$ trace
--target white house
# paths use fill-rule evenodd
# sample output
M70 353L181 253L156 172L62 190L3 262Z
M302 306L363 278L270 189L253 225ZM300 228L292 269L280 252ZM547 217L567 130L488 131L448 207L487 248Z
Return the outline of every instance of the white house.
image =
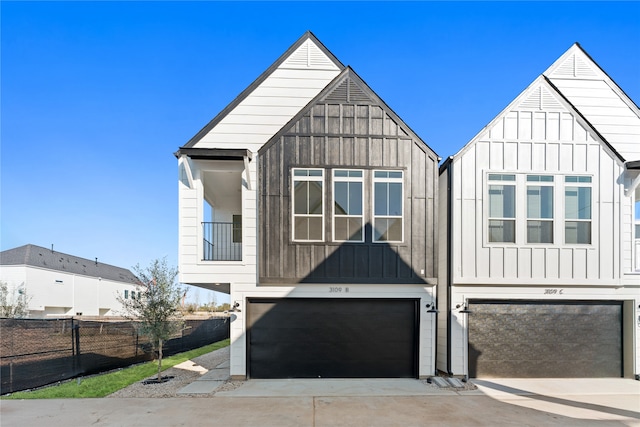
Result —
M634 237L634 219L640 206L640 113L636 105L578 44L573 45L476 136L440 167L440 218L449 225L441 230L437 369L455 375L475 377L632 377L640 372L640 347L639 343L640 263L637 231Z
M10 290L22 286L29 298L29 317L36 318L79 315L88 316L114 316L122 314L122 306L117 299L118 295L126 299L135 297L137 279L129 270L103 263L63 253L39 246L29 244L12 249L0 252L0 280L6 282Z
M179 171L179 266L180 282L229 293L233 311L231 330L231 375L240 378L335 377L417 377L435 374L435 332L436 248L438 157L350 68L345 66L309 31L196 135L176 152Z

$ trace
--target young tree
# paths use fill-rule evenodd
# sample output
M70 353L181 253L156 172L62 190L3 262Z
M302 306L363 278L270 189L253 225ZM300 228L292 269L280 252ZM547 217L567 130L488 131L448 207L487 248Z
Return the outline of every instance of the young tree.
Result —
M133 269L140 282L136 294L136 298L126 299L119 295L117 300L123 305L124 317L137 322L140 333L149 337L153 347L158 355L158 382L162 382L161 371L163 352L163 344L183 327L181 301L186 292L175 282L178 272L176 268L168 266L166 258L153 260L148 267L142 268L137 264Z
M0 317L7 318L23 318L28 316L29 312L28 307L31 296L28 297L24 283L14 287L10 291L8 285L5 281L0 281Z

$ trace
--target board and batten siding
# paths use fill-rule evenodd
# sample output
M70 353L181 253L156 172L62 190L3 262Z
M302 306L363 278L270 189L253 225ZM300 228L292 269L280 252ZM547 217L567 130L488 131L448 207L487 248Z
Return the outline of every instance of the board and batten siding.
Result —
M258 157L259 191L260 268L259 284L276 283L423 283L436 277L435 229L436 225L435 198L437 194L437 157L420 141L414 138L381 106L369 99L353 85L353 80L348 79L352 99L357 92L360 103L339 102L340 95L333 92L311 106L283 133L261 150ZM323 242L310 243L293 241L291 221L291 168L325 168L324 181L325 236ZM332 192L332 170L338 168L364 169L364 203L365 243L333 242L331 210ZM372 174L374 169L395 169L404 171L404 241L400 243L372 243L372 193ZM336 83L337 92L347 86Z
M551 110L542 111L514 109L498 117L489 128L464 149L454 160L453 218L454 260L453 283L534 284L544 280L544 284L591 284L614 285L619 283L621 267L621 206L629 201L623 201L623 186L616 183L624 173L624 166L605 145L595 139L569 111L560 108L556 101ZM592 245L562 245L562 236L556 236L554 244L521 244L487 243L487 207L485 203L487 191L486 176L488 172L507 172L531 174L554 174L558 182L564 175L583 174L592 175ZM519 106L529 106L526 99ZM565 220L555 215L554 221Z

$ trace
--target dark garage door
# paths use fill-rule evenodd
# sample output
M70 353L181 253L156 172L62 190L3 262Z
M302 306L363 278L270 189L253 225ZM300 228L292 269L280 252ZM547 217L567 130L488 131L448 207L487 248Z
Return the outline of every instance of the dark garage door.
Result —
M369 378L417 377L418 300L409 299L315 299L289 298L285 299L252 299L248 305L248 337L249 377L254 378Z
M479 301L471 300L469 305L470 313L468 318L469 350L469 377L497 378L578 377L622 377L622 302L605 302Z

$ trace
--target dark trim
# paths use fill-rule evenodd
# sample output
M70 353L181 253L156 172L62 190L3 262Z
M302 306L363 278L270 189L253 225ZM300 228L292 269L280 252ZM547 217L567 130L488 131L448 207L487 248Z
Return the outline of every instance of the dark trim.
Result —
M446 367L448 375L453 375L451 367L452 363L451 358L451 352L452 318L452 280L453 260L452 227L452 193L453 179L452 174L453 170L453 156L450 156L443 165L447 171L447 197L446 201L447 213L447 250L446 280L447 294L447 321L446 325L447 341L447 354Z
M640 170L640 160L635 160L637 161L629 161L625 163L625 166L627 170Z
M356 284L389 285L426 285L434 284L418 276L410 278L402 277L404 278L374 277L321 277L315 278L312 276L303 278L291 277L262 277L258 286L282 286L283 283L295 285L300 284L341 284L348 286ZM333 246L328 244L334 242L309 242L317 245L321 244L325 246ZM358 245L362 245L365 243L359 242L351 244L354 246ZM304 243L295 241L294 244ZM339 243L345 242L335 242L340 246Z
M543 75L542 76L544 79L550 86L580 117L591 129L612 152L623 162L625 162L624 158L607 140L590 122L581 112L578 108L576 108L562 92L560 89L555 86L547 76Z
M268 68L230 103L183 146L186 148L191 148L198 142L235 108L262 83L297 49L306 41L310 39L319 47L340 70L344 69L344 65L321 43L311 31L307 31Z
M290 120L258 150L261 154L277 141L298 121L310 110L312 106L318 103L346 78L350 78L356 81L365 92L374 100L374 104L382 107L396 122L408 132L409 137L413 140L414 143L419 142L423 144L415 144L424 152L432 155L432 159L437 163L440 158L399 116L361 79L349 65L337 76L317 95Z
M185 155L193 159L218 160L243 160L246 156L250 161L252 158L252 152L247 149L232 149L210 148L189 148L183 147L173 154L178 158L183 155Z
M439 175L441 175L445 170L449 169L449 166L452 162L454 158L454 156L449 156L439 167Z
M586 300L574 299L570 300L556 299L498 299L492 298L488 299L480 298L472 298L468 300L468 304L532 304L567 305L623 305L624 300Z

